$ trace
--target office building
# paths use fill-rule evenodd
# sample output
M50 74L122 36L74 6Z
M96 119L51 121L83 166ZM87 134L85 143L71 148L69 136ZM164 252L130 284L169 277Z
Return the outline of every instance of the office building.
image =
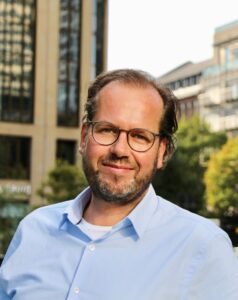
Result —
M199 114L201 118L207 122L213 131L226 131L228 136L234 136L238 135L238 21L235 21L215 29L213 47L213 57L205 61L197 63L188 62L167 73L159 78L160 81L172 89L180 101L182 115L189 117L195 114Z
M107 0L57 0L53 1L45 0L0 0L0 189L19 195L19 200L38 205L39 201L35 193L48 171L54 166L57 159L64 159L71 163L77 163L77 151L80 134L80 121L82 117L84 104L89 83L98 74L106 69L107 45Z
M203 91L199 97L200 109L200 116L209 123L214 131L221 131L223 130L227 132L228 136L234 136L238 135L238 20L231 23L216 28L215 32L213 50L214 48L213 64L204 70L201 83L203 88Z
M179 99L181 112L182 116L188 118L195 114L199 114L199 103L198 98L202 91L201 81L202 75L204 69L211 64L211 60L207 60L199 63L194 63L189 61L181 65L169 72L160 77L159 80L161 83L167 86L172 89L177 98Z

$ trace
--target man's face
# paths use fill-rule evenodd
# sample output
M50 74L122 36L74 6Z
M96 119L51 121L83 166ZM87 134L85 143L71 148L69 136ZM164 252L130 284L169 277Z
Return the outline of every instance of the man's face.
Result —
M146 152L137 152L131 149L128 144L126 132L121 132L117 141L113 144L108 146L100 145L92 138L92 127L86 125L82 128L81 141L81 152L83 160L83 166L85 174L92 189L94 196L106 201L123 204L138 200L143 196L148 187L157 168L162 168L163 155L165 151L165 141L160 141L156 138L153 146ZM109 122L122 129L127 130L135 128L143 128L155 133L159 133L159 121L161 117L163 109L163 104L162 99L156 90L151 87L138 87L130 84L126 84L118 82L112 82L105 86L99 93L97 111L94 117L93 121L104 121Z

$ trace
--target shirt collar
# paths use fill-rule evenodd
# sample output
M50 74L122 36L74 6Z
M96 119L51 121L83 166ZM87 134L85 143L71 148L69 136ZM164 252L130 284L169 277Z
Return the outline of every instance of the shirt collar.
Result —
M71 223L76 224L80 222L82 218L84 209L91 197L91 191L90 187L88 187L82 192L81 192L67 208L64 213L68 218Z
M139 239L141 238L158 206L158 199L151 184L148 190L144 197L135 208L131 211L129 215L116 225L114 227L115 229L127 227L130 223L133 227ZM91 195L91 190L89 186L81 193L77 196L73 202L66 209L64 214L67 215L68 220L72 223L75 224L79 223L82 218L84 209L90 199Z

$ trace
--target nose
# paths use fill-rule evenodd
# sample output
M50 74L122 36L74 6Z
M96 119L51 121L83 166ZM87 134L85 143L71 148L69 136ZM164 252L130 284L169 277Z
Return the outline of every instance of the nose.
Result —
M121 131L118 138L115 143L111 145L110 149L111 153L115 154L118 157L128 157L131 149L130 150L130 146L128 144L127 136L127 132L123 131Z

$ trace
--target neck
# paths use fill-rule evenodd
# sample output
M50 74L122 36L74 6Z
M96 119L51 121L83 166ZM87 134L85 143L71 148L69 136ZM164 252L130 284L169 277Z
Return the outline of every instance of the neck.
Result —
M144 193L139 199L137 199L130 203L124 204L120 204L110 203L96 197L92 194L91 200L85 209L83 214L83 218L88 222L95 225L104 226L112 226L116 224L126 217L138 204L142 199L144 197Z

